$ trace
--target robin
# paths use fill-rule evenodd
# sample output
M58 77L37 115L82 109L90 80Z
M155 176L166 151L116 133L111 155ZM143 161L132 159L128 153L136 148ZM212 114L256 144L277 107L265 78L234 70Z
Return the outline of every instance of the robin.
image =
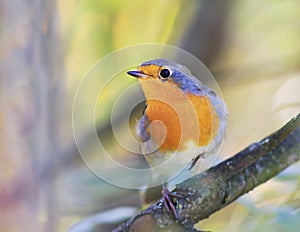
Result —
M162 59L155 59L143 63L135 70L126 72L132 76L137 78L141 86L146 99L146 104L141 118L137 124L137 134L141 141L141 151L152 170L153 179L164 182L168 182L173 178L182 175L188 177L199 171L195 166L199 158L214 154L218 151L224 139L226 127L226 120L227 114L224 102L208 87L204 85L201 81L194 77L186 67L170 60ZM173 197L181 197L177 194L170 193L163 183L162 194L165 208L169 211L171 210L176 218L178 218L176 207L171 199Z

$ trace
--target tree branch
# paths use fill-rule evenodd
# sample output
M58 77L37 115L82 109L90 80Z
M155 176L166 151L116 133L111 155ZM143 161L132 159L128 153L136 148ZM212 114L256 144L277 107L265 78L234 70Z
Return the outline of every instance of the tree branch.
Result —
M172 214L168 214L163 207L162 199L155 203L126 222L117 227L114 231L141 231L141 227L145 231L177 231L194 231L193 226L201 220L207 218L212 214L226 206L244 194L273 177L292 164L299 160L300 156L300 113L279 130L260 141L249 146L231 158L226 160L203 173L197 175L177 185L173 191L182 194L183 198L178 199L174 199L179 216L179 220L175 220Z

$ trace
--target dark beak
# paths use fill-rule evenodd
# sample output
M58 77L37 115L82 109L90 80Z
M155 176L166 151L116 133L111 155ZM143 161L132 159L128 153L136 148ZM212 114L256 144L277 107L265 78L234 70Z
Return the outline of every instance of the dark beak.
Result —
M131 70L133 71L129 71L126 73L134 77L139 78L145 78L149 76L145 74L140 71L136 70Z

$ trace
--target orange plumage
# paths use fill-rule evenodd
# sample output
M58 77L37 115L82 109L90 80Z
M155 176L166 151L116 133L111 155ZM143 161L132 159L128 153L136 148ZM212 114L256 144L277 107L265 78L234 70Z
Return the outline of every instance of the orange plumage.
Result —
M159 149L161 152L170 151L176 151L185 150L187 141L191 141L200 146L204 146L208 145L211 139L214 138L218 124L218 118L214 110L206 96L187 95L185 99L178 102L173 102L173 104L169 104L160 100L152 99L146 101L148 106L145 112L150 122L150 123L156 120L162 122L155 124L149 128L152 139L154 140L156 144L162 144ZM193 104L194 111L186 111L186 108L190 108L189 104ZM166 137L162 135L163 127L164 124L166 132ZM182 129L184 129L186 133L183 134ZM194 128L198 126L198 129ZM194 117L196 117L196 122Z
M189 176L183 170L191 160L189 168L184 170L190 171L195 165L199 157L215 153L221 145L225 135L226 121L226 109L223 101L211 90L194 77L186 67L169 60L159 59L145 62L137 68L138 70L129 71L128 74L138 78L146 99L146 108L142 117L137 126L137 130L138 134L141 139L141 150L150 166L153 168L152 181L159 182L164 180L170 181L181 172L183 179ZM163 194L164 204L168 211L172 210L175 217L179 218L174 203L170 200L170 192L163 187Z

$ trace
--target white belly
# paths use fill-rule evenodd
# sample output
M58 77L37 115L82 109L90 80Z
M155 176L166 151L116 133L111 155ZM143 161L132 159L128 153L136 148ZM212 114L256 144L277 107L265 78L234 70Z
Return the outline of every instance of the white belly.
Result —
M206 154L206 147L196 147L193 143L189 143L185 151L179 151L172 153L174 154L156 152L144 155L148 163L151 168L152 174L152 185L158 185L168 182L174 183L178 183L200 172L200 168L203 160L199 160L194 167L190 170L188 170L192 162L193 158L200 154ZM201 169L203 170L203 166Z

